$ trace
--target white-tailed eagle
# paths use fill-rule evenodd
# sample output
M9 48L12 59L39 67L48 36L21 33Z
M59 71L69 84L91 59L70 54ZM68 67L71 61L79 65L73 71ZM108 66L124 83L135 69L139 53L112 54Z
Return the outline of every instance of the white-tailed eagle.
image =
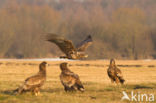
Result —
M40 93L40 89L43 85L46 80L46 65L47 63L46 62L42 62L39 66L39 72L37 74L27 78L23 84L23 85L18 88L15 90L13 91L16 92L19 94L29 91L30 91L36 95L36 96Z
M122 74L121 70L118 68L117 67L115 63L115 61L116 60L112 59L111 58L109 68L107 70L108 75L111 80L112 83L116 82L118 84L119 83L123 84L125 81Z
M61 71L60 78L61 82L64 87L64 90L67 91L74 91L78 90L82 92L84 92L84 88L80 80L78 75L69 70L67 66L68 63L64 62L65 63L61 63L60 66Z
M88 35L86 39L81 42L81 43L76 46L73 45L72 41L66 39L60 36L55 34L50 34L50 33L46 35L46 40L56 44L60 49L63 53L65 53L66 56L60 56L60 58L76 59L81 59L86 58L89 56L84 53L84 52L92 43L92 39L91 35Z

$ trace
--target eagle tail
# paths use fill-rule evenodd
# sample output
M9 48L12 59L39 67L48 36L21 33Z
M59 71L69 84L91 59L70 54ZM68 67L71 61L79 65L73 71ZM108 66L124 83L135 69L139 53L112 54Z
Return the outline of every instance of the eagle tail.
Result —
M120 83L123 84L124 84L125 80L124 81L123 77L119 77Z
M77 87L79 91L84 92L85 89L84 88L80 80L78 80L76 84Z
M125 81L122 74L121 73L120 71L118 74L117 72L117 77L118 77L121 84L124 84Z
M20 87L18 88L14 90L13 89L13 93L17 93L20 94L24 91L23 87Z
M13 90L13 93L17 93L19 89L18 87L17 89Z
M84 88L83 85L81 85L77 84L77 87L79 91L84 92Z

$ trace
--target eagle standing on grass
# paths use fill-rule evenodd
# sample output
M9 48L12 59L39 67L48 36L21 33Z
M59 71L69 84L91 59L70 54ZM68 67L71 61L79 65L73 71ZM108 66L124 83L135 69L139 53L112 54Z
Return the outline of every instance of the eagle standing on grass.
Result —
M66 39L55 34L47 34L46 39L46 40L56 44L66 56L60 56L60 58L76 59L81 59L86 58L89 56L84 53L84 52L92 43L92 39L91 35L88 35L87 38L78 45L75 47L72 42L73 41L67 40Z
M24 92L30 91L36 95L37 96L40 92L41 85L42 87L43 85L46 80L46 65L47 63L46 62L42 62L39 66L39 72L37 74L26 79L22 86L18 88L15 90L13 91L19 93L20 94Z
M61 71L60 78L61 82L64 87L64 89L66 92L69 91L74 91L78 90L82 92L84 92L84 88L80 80L78 75L69 70L67 66L68 63L65 62L60 64L60 68L62 72Z
M116 67L118 66L115 65L115 61L116 60L112 59L111 58L109 68L107 70L108 75L111 80L112 83L116 82L118 84L119 83L123 84L125 81L122 75L122 73L120 69Z

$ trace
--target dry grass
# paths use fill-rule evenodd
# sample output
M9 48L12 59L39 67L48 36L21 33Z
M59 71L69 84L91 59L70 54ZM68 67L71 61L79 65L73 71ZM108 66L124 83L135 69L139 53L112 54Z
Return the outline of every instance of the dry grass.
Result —
M122 91L127 91L125 92L130 93L132 90L137 93L137 92L146 93L154 93L156 96L156 61L121 61L122 60L117 61L117 63L122 71L126 82L124 86L117 86L111 83L107 75L106 71L108 67L109 61L106 60L102 61L99 60L95 61L69 61L70 66L69 68L76 73L79 74L80 78L84 85L86 91L84 93L76 92L72 93L68 93L64 92L63 87L60 82L59 77L60 72L59 65L61 62L57 61L53 62L51 61L47 61L49 65L47 67L47 81L43 87L41 91L41 95L37 97L29 93L24 94L20 95L16 95L12 94L11 90L16 89L25 79L26 78L38 72L38 67L39 61L0 61L0 103L13 103L11 102L20 103L108 103L121 103ZM127 101L122 101L125 102L129 102Z

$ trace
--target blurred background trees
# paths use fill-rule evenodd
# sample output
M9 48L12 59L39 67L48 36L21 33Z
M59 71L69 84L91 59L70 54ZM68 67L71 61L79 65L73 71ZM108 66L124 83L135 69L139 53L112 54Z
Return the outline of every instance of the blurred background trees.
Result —
M62 54L58 47L53 44L46 42L44 37L46 33L55 33L65 37L71 40L76 44L78 43L88 35L90 34L93 36L94 42L92 46L87 50L90 59L106 59L110 58L127 59L139 59L156 58L156 1L154 0L103 0L21 0L0 0L0 58L30 58L57 57Z

